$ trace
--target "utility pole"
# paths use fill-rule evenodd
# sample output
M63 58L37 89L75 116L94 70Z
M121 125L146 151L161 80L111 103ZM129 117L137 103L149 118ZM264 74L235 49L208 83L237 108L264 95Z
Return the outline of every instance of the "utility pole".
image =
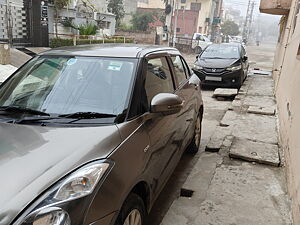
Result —
M250 15L249 18L250 16L249 21L249 25L248 30L247 39L249 39L251 32L252 34L252 29L253 15L255 3L254 0L251 5Z
M173 34L173 40L172 44L173 42L173 47L176 47L176 42L175 44L176 40L177 30L178 14L178 0L176 0L175 4L176 12L174 27Z
M248 34L247 30L249 17L250 8L251 0L249 0L247 10L246 16L243 29L243 33L242 36L243 40L247 40L247 32Z

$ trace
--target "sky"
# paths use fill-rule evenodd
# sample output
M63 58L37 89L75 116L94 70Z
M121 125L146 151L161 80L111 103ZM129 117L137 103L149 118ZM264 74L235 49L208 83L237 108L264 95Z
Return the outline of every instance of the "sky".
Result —
M249 0L223 0L224 2L224 8L226 8L231 7L235 9L239 9L241 11L241 15L244 16L246 16L248 4ZM268 20L279 21L280 17L278 16L270 15L262 13L259 12L259 8L260 0L251 0L251 2L255 1L254 14L254 18L257 18L258 16L261 18L267 18Z

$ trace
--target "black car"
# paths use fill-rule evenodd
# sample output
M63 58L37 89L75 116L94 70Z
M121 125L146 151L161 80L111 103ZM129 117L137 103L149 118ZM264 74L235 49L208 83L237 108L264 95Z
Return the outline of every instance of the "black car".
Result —
M240 88L242 85L244 80L246 79L249 65L248 60L245 49L242 44L236 43L224 43L220 44L214 44L209 46L198 56L193 69L196 74L201 80L202 85L208 85L220 87L229 87Z

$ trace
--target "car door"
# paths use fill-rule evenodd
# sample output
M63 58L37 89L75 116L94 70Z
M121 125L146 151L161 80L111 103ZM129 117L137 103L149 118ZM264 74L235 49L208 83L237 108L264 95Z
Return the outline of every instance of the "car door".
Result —
M177 125L177 118L180 113L164 116L160 114L154 116L154 118L150 119L145 122L144 126L149 136L150 144L147 150L147 166L148 174L151 174L151 188L155 196L162 188L178 162L174 159L174 155L179 151L181 144L180 140L177 138L178 136L179 129ZM175 89L174 80L172 76L168 61L166 56L154 56L146 59L146 68L144 84L144 95L143 100L144 98L149 107L150 106L152 98L159 93L174 93Z
M197 98L195 95L198 89L199 91L199 86L190 80L191 75L189 69L184 60L180 55L172 55L171 58L173 66L173 70L174 76L176 80L176 89L175 94L181 97L184 101L183 109L178 117L178 122L177 126L181 128L180 132L181 137L185 137L181 139L182 145L182 150L187 146L188 142L192 139L194 130L193 128L194 124L197 114L197 108L199 108L197 105Z

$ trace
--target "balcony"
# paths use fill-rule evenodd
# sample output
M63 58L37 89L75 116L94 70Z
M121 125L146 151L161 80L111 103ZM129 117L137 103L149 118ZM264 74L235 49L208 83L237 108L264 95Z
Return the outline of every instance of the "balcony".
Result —
M269 14L280 15L284 15L288 14L290 9L292 0L261 0L260 5L260 12Z

